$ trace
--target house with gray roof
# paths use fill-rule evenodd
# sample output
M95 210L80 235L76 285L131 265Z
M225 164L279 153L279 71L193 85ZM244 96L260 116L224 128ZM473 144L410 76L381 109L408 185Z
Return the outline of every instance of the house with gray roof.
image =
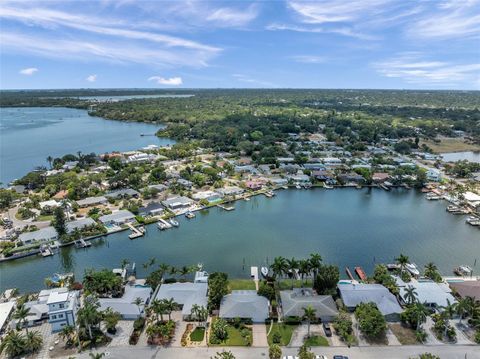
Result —
M108 201L106 197L102 196L98 196L96 197L88 197L84 199L76 201L79 207L83 208L86 207L97 205L103 205L107 203Z
M177 282L178 283L162 284L159 289L155 298L156 300L168 299L166 300L172 299L182 308L182 317L187 320L191 315L191 310L194 304L207 308L208 301L207 296L208 284L205 282L198 282L194 283L188 282L183 283Z
M86 227L88 227L96 224L96 223L92 218L88 217L72 221L66 223L66 227L67 233L70 233L76 230L76 229L80 230Z
M23 245L31 244L34 242L48 242L53 241L58 239L58 234L54 227L50 226L31 232L25 232L19 235L19 239Z
M130 188L125 188L127 189L120 189L113 191L110 192L104 195L106 196L104 197L116 199L120 198L139 197L140 193L139 192L135 190Z
M134 320L144 315L145 306L149 303L152 292L152 288L147 286L136 286L126 285L123 296L120 298L99 298L100 310L105 310L110 308L114 311L119 312L123 320ZM138 305L134 303L137 298L142 298L142 304Z
M160 203L156 202L151 202L146 205L146 206L139 208L139 214L142 216L153 216L160 215L162 214L164 210L164 206Z
M408 287L413 287L417 295L417 299L420 303L424 303L428 307L439 309L448 305L448 303L453 304L457 302L451 293L451 290L448 284L442 284L436 283L432 281L424 282L416 281L412 281L403 286L399 286L400 292L400 296L403 302Z
M317 295L314 290L307 288L297 288L290 290L280 291L282 314L283 317L302 317L304 314L304 308L310 306L315 309L315 316L323 321L321 322L331 322L338 314L337 308L332 296L328 295Z
M229 319L241 318L242 319L249 319L256 323L262 323L269 318L269 303L268 299L257 294L256 290L235 290L230 294L224 296L221 301L219 315L220 318Z
M397 321L401 312L403 311L394 295L385 287L379 284L347 284L339 283L337 286L344 304L350 311L354 311L358 304L373 302L388 321Z
M187 197L182 196L178 196L176 197L172 197L167 199L162 202L163 205L168 208L173 210L178 209L185 209L191 206L194 202L193 200Z
M135 216L130 212L126 210L120 210L110 214L102 216L98 219L105 225L121 225L129 222L133 222L135 220Z

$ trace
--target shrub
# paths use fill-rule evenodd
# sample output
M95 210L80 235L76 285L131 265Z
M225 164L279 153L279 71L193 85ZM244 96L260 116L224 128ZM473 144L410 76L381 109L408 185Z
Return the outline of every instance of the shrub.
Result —
M480 344L480 329L478 329L475 334L474 339L474 341L478 344Z
M368 337L373 338L379 338L384 336L386 331L387 327L385 319L374 303L362 303L358 305L355 311L355 315L359 323L360 330Z
M275 292L274 288L270 285L266 283L263 282L260 286L257 294L265 297L270 301L274 300L276 296L275 297Z
M139 317L141 318L136 319L133 324L133 327L135 331L139 331L143 329L145 325L145 319L143 317Z
M278 331L274 333L272 337L273 343L279 344L280 343L282 338L281 334Z

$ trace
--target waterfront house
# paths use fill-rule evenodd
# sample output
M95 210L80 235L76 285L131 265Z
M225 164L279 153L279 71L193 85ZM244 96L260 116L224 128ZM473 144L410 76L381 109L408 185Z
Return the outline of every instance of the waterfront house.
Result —
M138 285L127 285L125 287L124 294L119 298L99 298L100 310L105 310L109 308L119 313L122 319L127 320L134 320L144 315L145 307L149 304L152 293L152 288L148 286ZM134 303L137 298L141 298L142 303L138 305Z
M66 223L66 227L67 233L70 233L76 230L76 229L80 230L86 227L93 226L91 225L96 225L96 223L92 218L88 217L72 221Z
M10 301L8 302L0 303L0 335L1 333L2 335L5 330L11 314L14 310L16 302L14 301Z
M254 166L250 165L238 165L240 166L235 166L234 171L237 173L248 173L255 174L257 173L257 169Z
M357 306L361 303L366 303L373 302L384 316L387 321L397 321L402 310L395 296L385 287L379 284L349 284L339 283L337 286L342 300L344 304L350 311L354 311Z
M381 172L376 172L372 175L372 179L374 183L383 183L389 179L390 177L391 176L387 173Z
M215 192L216 192L223 196L234 196L243 194L245 191L245 190L239 187L235 186L227 186L227 187L216 189Z
M48 314L49 318L48 320L51 325L52 332L57 332L62 330L64 326L70 325L75 327L76 314L80 306L79 297L79 291L52 291L50 294L46 303L48 307Z
M26 245L31 244L35 242L47 242L54 241L58 239L58 234L54 227L50 226L36 231L29 232L25 232L19 235L19 241L22 242L22 245Z
M335 179L335 174L330 171L324 170L316 170L312 172L312 177L320 181L334 181Z
M332 296L328 295L317 295L315 291L309 288L296 288L291 290L280 291L282 314L283 317L296 317L301 318L304 314L304 308L310 306L315 309L315 313L316 317L321 319L322 322L331 322L339 314Z
M450 282L449 284L453 291L463 298L470 297L474 298L476 300L480 300L480 281L476 280L465 280L467 281Z
M133 189L129 188L124 188L126 189L120 189L113 191L110 192L106 194L105 193L105 197L114 199L125 198L130 198L132 197L137 198L141 195L139 192Z
M440 171L436 169L431 168L427 170L426 175L428 181L439 182L442 180L441 172Z
M28 192L26 186L22 185L15 185L8 188L8 189L13 191L17 193L18 194L26 194L24 193Z
M317 170L325 170L325 165L321 163L306 163L302 166L306 169L314 171Z
M192 193L192 198L197 201L204 200L208 201L210 203L219 202L222 198L222 196L217 192L212 191L208 190L209 191L200 191L193 194Z
M182 196L178 196L176 197L172 197L162 201L162 204L166 207L172 210L181 209L186 209L188 208L194 203L193 200L187 197Z
M261 190L265 182L256 180L250 180L252 181L248 181L245 183L245 187L250 190L254 191Z
M135 216L130 212L126 210L121 210L114 212L111 214L101 216L99 219L104 225L115 225L119 226L130 222L130 223L135 221Z
M181 282L166 284L162 284L159 289L155 298L158 300L166 299L167 300L171 299L180 306L182 313L183 320L188 320L191 315L191 310L194 304L207 308L208 300L207 296L208 286L208 282L203 281L193 283L189 282L181 283Z
M94 197L88 197L84 199L76 201L79 207L82 208L98 205L104 205L108 203L108 201L106 197L102 196L98 196Z
M277 177L272 177L268 179L268 182L275 186L283 186L288 185L288 180L287 178Z
M302 184L306 184L310 183L310 178L309 176L304 174L299 173L294 175L288 176L289 180L293 182L293 183Z
M62 168L66 170L71 170L75 168L78 164L80 162L76 161L68 161L63 164Z
M150 162L154 162L157 158L158 156L148 153L139 152L129 156L126 161L128 163L135 163Z
M41 209L45 209L49 208L52 209L58 207L59 207L60 203L54 200L46 200L48 201L43 201L39 203L39 205Z
M154 216L161 215L164 211L164 207L161 203L157 202L150 202L148 205L143 207L139 208L139 214L142 216Z
M352 172L348 173L340 174L338 177L339 181L343 182L344 183L354 183L361 184L365 182L365 178L362 176L354 172Z
M225 319L236 319L234 318L248 319L255 323L264 323L269 317L269 303L268 299L257 294L256 290L235 290L222 298L220 306L219 317Z
M408 283L402 283L402 281L397 279L397 284L400 290L400 297L403 303L405 301L404 297L408 287L413 287L417 295L417 300L422 303L431 308L440 309L448 305L448 303L453 304L457 302L453 296L452 296L450 287L446 284L441 284L430 281L423 282L417 281L412 281Z

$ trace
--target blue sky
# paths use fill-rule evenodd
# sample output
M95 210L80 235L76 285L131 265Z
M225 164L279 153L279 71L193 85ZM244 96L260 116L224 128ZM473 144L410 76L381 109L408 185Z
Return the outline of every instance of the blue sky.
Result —
M480 0L329 0L307 1L290 0L266 1L144 1L134 0L20 1L2 0L0 5L1 43L0 85L2 89L29 88L106 88L110 87L195 88L238 87L343 88L467 89L480 89Z

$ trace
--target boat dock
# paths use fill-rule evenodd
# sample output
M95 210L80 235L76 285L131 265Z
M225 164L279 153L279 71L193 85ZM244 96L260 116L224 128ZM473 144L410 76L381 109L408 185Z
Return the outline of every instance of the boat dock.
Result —
M367 280L367 276L362 267L358 266L354 268L354 270L357 275L360 279L360 280L365 281Z
M235 209L235 207L233 206L229 206L221 204L217 204L216 206L226 211L231 211Z
M350 280L355 280L355 279L350 270L348 267L345 267L345 269L346 273Z
M255 284L256 290L257 292L259 289L259 280L258 267L256 266L252 266L251 269L251 277L253 280Z
M86 248L91 246L91 243L89 242L84 242L86 241L82 238L76 241L75 242L75 247L78 248Z
M172 228L172 224L167 221L163 219L159 219L158 226L161 230Z
M135 227L130 223L127 223L127 225L132 231L132 232L129 236L130 239L133 239L138 238L144 236L144 231L142 231L139 229Z

